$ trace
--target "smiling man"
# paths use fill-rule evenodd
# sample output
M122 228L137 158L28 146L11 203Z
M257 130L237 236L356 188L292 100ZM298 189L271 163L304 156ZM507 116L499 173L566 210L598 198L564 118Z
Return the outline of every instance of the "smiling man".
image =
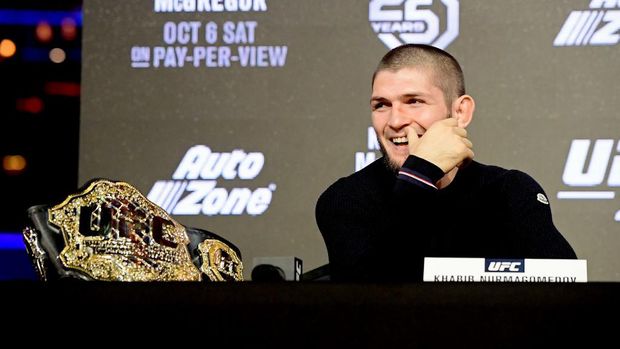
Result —
M421 281L424 257L546 258L576 258L575 252L553 224L549 203L540 185L526 173L474 162L473 144L467 137L466 127L472 122L475 108L474 98L466 94L463 73L457 61L445 51L426 45L409 44L394 48L383 57L373 76L370 104L373 126L377 134L383 157L360 171L337 181L322 194L316 205L316 219L328 250L332 281Z

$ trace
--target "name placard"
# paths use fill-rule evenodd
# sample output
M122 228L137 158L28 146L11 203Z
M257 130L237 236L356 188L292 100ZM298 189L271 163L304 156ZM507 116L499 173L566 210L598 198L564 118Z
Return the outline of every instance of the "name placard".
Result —
M506 259L484 258L453 258L425 257L423 281L428 282L540 282L563 283L587 282L587 261L570 259Z

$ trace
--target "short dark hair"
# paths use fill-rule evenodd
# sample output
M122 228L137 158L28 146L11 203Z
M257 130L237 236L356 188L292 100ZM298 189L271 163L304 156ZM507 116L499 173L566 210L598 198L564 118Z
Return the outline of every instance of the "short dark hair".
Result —
M436 84L443 92L446 103L449 107L454 99L459 97L465 94L465 85L463 72L457 60L451 55L445 51L429 45L417 44L406 44L396 47L385 54L379 63L372 77L372 84L373 86L377 74L381 71L385 70L394 71L409 67L424 67L432 69Z

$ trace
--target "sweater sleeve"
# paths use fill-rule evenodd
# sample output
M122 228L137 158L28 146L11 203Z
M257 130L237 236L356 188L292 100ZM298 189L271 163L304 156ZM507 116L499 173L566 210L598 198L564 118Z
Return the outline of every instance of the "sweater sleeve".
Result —
M406 160L402 168L399 170L397 179L399 180L398 184L399 188L403 186L407 187L406 183L412 184L428 190L431 188L437 190L436 183L443 177L444 173L439 167L424 159L411 155Z
M501 201L505 207L503 220L504 224L504 230L514 245L521 257L528 258L541 258L572 259L577 258L571 246L554 225L549 200L542 187L531 177L525 173L515 170L510 170L504 174L500 189Z

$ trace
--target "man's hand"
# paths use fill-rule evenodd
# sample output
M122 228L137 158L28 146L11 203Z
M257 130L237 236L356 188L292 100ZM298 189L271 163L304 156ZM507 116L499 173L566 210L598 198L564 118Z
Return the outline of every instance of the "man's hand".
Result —
M434 164L447 173L453 169L469 162L473 159L474 155L472 142L467 139L467 132L464 128L458 127L458 120L455 118L447 118L447 119L435 122L425 133L422 137L418 137L417 133L411 125L406 128L410 154L424 159Z

